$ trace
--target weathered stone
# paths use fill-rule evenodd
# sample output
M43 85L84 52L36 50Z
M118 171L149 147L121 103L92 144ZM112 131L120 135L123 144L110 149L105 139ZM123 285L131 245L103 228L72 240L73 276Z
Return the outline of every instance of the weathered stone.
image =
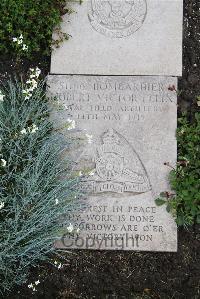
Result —
M49 94L58 98L62 108L53 115L55 127L64 127L68 118L76 120L76 130L75 135L87 139L75 150L71 154L77 163L73 170L84 173L80 187L87 191L87 197L81 205L77 205L77 210L70 213L69 222L74 223L76 228L80 228L80 233L71 237L65 237L56 246L63 248L119 249L130 250L157 251L177 251L177 229L173 218L166 210L166 206L159 207L155 205L155 200L161 192L170 190L168 179L169 172L176 162L176 140L175 136L177 117L177 98L176 93L177 79L172 77L112 76L51 75L48 80Z
M62 31L71 35L70 39L66 41L57 49L52 53L51 70L51 74L80 74L115 75L159 75L178 76L182 74L182 16L183 7L182 0L137 0L133 1L119 0L103 1L105 0L84 0L80 6L76 0L72 5L73 9L77 12L70 15L66 14L63 18Z

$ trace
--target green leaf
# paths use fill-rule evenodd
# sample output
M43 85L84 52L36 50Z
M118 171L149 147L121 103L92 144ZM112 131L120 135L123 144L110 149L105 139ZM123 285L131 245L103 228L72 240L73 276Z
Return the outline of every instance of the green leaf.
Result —
M166 207L166 210L169 214L171 211L171 207L169 203Z
M166 201L160 198L159 198L155 200L155 202L157 206L161 206L165 204L166 202Z
M199 215L197 215L196 221L199 225L200 223L200 213Z

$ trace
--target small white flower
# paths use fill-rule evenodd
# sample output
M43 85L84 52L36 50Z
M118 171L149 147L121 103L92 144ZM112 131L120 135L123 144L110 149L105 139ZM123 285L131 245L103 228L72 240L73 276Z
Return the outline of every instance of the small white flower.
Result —
M90 175L88 176L93 176L95 173L95 169L91 170L88 174Z
M3 102L4 100L5 95L1 94L0 95L0 102Z
M26 90L29 92L30 96L32 96L32 92L34 91L35 87L31 86Z
M1 159L1 164L4 168L5 167L7 163L5 159Z
M23 51L28 50L28 46L25 44L23 44L22 50L25 50Z
M31 71L30 77L31 79L36 78L38 78L41 73L41 71L37 66L36 69L30 68L30 73Z
M15 37L14 36L12 40L14 41L12 42L17 42L19 40Z
M35 285L41 284L40 283L40 281L38 279L36 282L35 280Z
M28 285L28 288L33 288L34 287L32 283Z
M67 104L63 104L63 107L66 109L64 110L68 110L69 109Z
M23 41L23 37L22 33L19 37L19 39L22 39Z
M5 204L6 203L2 202L0 204L0 211L3 207L4 209Z
M33 79L33 75L32 77L31 75L32 79L28 79L26 82L26 84L30 85L28 89L27 89L29 92L34 90L37 86L38 84L36 80L34 79L35 77Z
M81 177L82 175L83 177L83 175L82 171L79 171L78 175Z
M31 85L33 86L37 86L38 83L36 83L38 82L34 79L31 80Z
M18 45L20 45L24 42L20 39L18 39L17 42Z
M93 136L88 134L85 134L85 135L87 139L89 144L93 143L92 142L92 140Z
M54 265L59 269L63 266L62 265L60 262L59 265L57 261L54 261Z
M27 132L25 128L20 131L20 132L23 136L23 134L27 134Z
M71 225L71 222L67 228L68 232L71 233L73 232L74 228L72 224Z
M32 128L30 131L32 133L36 133L34 132L38 131L38 127L34 124L33 123Z
M25 96L25 100L27 100L32 96Z
M31 85L32 84L32 80L28 79L26 82L26 83Z
M35 72L37 77L39 77L40 73L41 75L41 71L37 66Z
M3 102L4 100L5 95L2 94L1 89L0 92L0 102Z
M55 202L55 204L58 205L59 201L56 197Z
M68 126L67 130L71 130L75 128L75 121L70 119L67 119L68 125Z
M22 92L25 97L25 100L29 99L32 95L29 89L25 90L22 91Z

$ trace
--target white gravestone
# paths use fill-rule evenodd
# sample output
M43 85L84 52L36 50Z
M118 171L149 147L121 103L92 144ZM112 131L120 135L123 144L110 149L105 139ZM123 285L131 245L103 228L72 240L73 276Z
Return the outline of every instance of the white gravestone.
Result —
M88 194L83 206L79 206L76 211L71 211L68 220L80 229L80 233L64 237L56 245L61 248L119 249L128 250L157 251L177 251L177 230L175 222L171 215L166 211L166 207L156 207L155 200L161 192L170 189L168 178L170 169L165 163L175 166L176 160L176 139L175 135L177 118L176 92L172 90L177 88L177 79L170 77L126 76L105 76L51 75L48 81L50 95L58 98L63 109L54 112L55 128L62 128L68 118L74 119L79 133L83 137L87 134L93 138L89 142L73 151L73 156L78 165L73 169L88 174L82 177L81 187Z
M90 136L89 143L79 146L70 153L75 163L74 171L86 173L81 179L80 187L88 196L81 202L77 200L76 210L70 212L67 220L80 230L79 234L64 235L56 245L60 248L116 249L150 251L177 251L177 229L175 221L171 214L166 211L166 206L158 207L154 202L161 192L170 190L168 177L171 167L175 167L177 150L176 135L177 113L177 76L182 75L182 34L183 0L85 0L80 6L77 1L71 4L76 13L63 17L62 30L72 36L52 53L51 66L51 74L48 79L49 94L57 97L64 109L55 112L53 116L55 128L64 127L68 118L75 120L77 137Z
M182 0L112 0L108 1L102 0L84 0L80 6L76 0L72 6L75 11L74 14L63 16L62 31L71 35L70 40L65 42L57 49L52 53L51 68L51 74L77 74L112 75L156 75L179 76L182 74L182 25L183 5Z

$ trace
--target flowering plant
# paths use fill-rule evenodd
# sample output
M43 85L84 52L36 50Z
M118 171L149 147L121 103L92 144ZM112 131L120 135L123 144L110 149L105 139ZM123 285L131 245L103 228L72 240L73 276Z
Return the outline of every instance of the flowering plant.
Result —
M167 211L172 213L176 217L176 221L178 225L182 226L187 226L192 225L196 223L200 224L200 170L200 159L198 158L200 149L200 114L196 112L195 118L192 124L188 122L186 115L184 115L178 119L177 142L178 140L178 156L176 168L172 168L169 163L165 163L166 167L170 167L172 169L170 173L170 180L171 186L173 191L162 192L160 195L160 198L156 199L156 203L160 206L166 204Z
M57 25L58 37L54 42L55 45L59 45L63 40L68 38L68 35L64 33L60 30L61 15L67 13L69 9L65 8L67 0L36 0L38 1L30 0L0 0L0 38L1 42L0 47L0 54L3 55L8 54L18 60L22 58L33 58L38 53L45 55L50 54L52 45L52 34L53 30Z
M47 254L55 250L53 244L56 239L63 234L63 229L64 219L61 224L60 218L67 219L67 217L63 217L72 207L72 199L76 198L79 194L77 186L80 177L71 176L71 166L70 161L64 158L60 154L63 149L63 145L60 135L59 139L56 132L52 130L52 125L49 118L50 110L44 89L45 83L38 81L39 69L31 69L29 78L25 83L11 82L1 88L0 115L0 232L0 278L1 282L0 287L0 292L10 289L16 284L20 285L26 281L27 275L30 267L38 264L39 261L44 261L50 259ZM67 147L67 140L65 139L64 147ZM66 227L71 225L66 221ZM60 178L64 176L65 180ZM30 287L34 289L35 285Z

